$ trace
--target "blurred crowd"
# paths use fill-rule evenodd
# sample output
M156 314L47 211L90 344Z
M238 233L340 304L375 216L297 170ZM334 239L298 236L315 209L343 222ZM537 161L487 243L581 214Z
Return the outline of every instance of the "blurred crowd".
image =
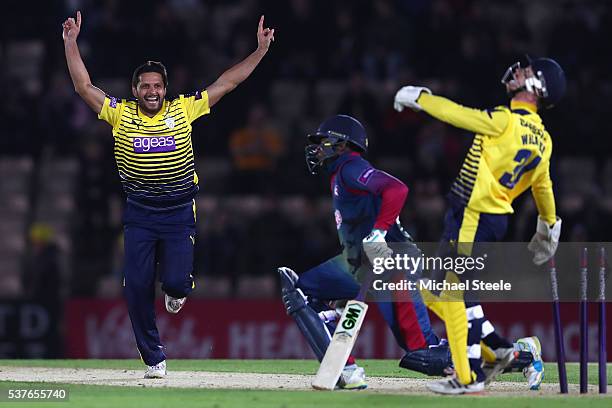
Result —
M133 69L146 60L162 60L169 70L169 95L202 89L229 67L255 49L258 15L265 14L266 26L276 28L276 40L255 74L194 125L193 137L200 187L196 273L210 286L210 296L241 294L245 276L260 281L262 294L271 288L276 266L287 264L301 271L339 252L326 177L310 177L304 164L305 135L327 116L337 113L352 114L364 123L370 138L369 160L403 180L411 190L401 220L418 241L438 241L445 203L444 197L471 142L471 135L411 111L395 112L392 108L393 93L403 84L427 85L435 92L469 106L485 108L507 102L500 79L506 68L525 54L554 57L563 67L570 82L564 102L541 115L554 141L552 169L559 214L564 220L563 240L607 240L612 221L612 156L606 139L612 132L606 101L612 89L612 7L611 3L600 1L397 0L347 1L170 0L166 1L68 0L43 2L33 9L27 2L14 3L15 18L7 18L0 30L0 91L4 97L0 109L4 137L0 138L0 157L25 157L33 162L25 195L30 204L21 232L30 241L21 252L22 278L30 281L50 268L67 280L66 292L75 295L116 295L121 274L122 241L121 216L123 198L114 163L111 130L75 95L65 65L60 23L78 8L84 14L79 46L94 84L115 97L130 96L129 82ZM527 195L516 202L517 215L511 222L508 240L527 241L535 227L535 207ZM73 184L48 181L47 168L55 169ZM47 184L59 202L57 214L47 208ZM53 248L42 252L37 245L42 236ZM45 262L32 262L31 253L44 257Z

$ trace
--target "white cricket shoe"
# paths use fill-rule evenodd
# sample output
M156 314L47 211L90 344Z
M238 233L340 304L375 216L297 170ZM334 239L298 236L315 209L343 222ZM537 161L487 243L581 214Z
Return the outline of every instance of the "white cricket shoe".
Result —
M455 378L451 379L438 380L430 382L426 385L429 390L436 393L448 395L475 394L484 392L485 388L485 382L475 382L465 385Z
M366 379L365 370L354 363L353 365L347 366L343 369L338 385L340 389L354 390L358 390L367 388L367 384Z
M165 303L166 309L169 313L176 314L180 311L186 302L187 298L186 297L180 298L176 298L172 297L167 294L165 294Z
M544 378L544 367L541 355L541 344L537 336L518 339L516 344L519 350L531 352L534 362L523 370L523 374L527 379L530 390L538 390Z
M487 385L495 379L499 374L503 373L505 368L509 366L514 360L516 356L516 351L513 346L512 348L500 348L493 350L496 356L496 361L491 368L485 371L486 376L485 383Z
M167 373L166 366L166 361L164 360L157 364L152 366L146 366L148 367L144 375L145 380L146 379L158 379L163 378L165 377Z

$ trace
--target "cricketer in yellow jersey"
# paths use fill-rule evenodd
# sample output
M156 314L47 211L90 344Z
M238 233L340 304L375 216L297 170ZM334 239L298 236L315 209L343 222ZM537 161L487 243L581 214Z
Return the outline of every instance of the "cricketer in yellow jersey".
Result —
M132 92L134 99L127 100L109 96L92 84L76 43L82 24L81 12L77 11L76 19L68 18L63 24L63 39L68 68L76 91L100 118L111 125L115 142L114 153L120 177L127 199L123 220L125 243L124 292L139 352L147 368L144 378L163 378L166 374L166 359L155 322L154 300L157 262L160 267L160 278L168 312L177 313L184 305L188 294L194 289L193 268L193 255L195 239L195 196L198 190L198 178L195 172L191 134L193 121L210 112L210 108L248 77L266 54L274 37L274 29L264 28L264 15L260 18L257 31L257 49L243 60L224 72L218 79L205 89L169 100L165 99L168 84L167 73L163 63L149 61L135 69L132 79Z
M556 216L555 202L549 170L553 142L538 113L538 109L550 108L560 100L565 92L566 82L564 72L555 61L547 58L529 59L525 64L517 63L508 68L502 80L511 99L510 106L501 106L488 110L467 108L442 97L433 95L429 89L423 87L407 86L400 89L395 96L394 106L399 112L408 107L416 111L424 111L439 120L475 133L473 142L449 194L449 204L442 241L461 255L470 255L474 242L494 242L503 240L507 225L507 215L513 213L512 201L530 187L539 213L536 233L528 247L534 254L534 262L541 265L553 256L558 244L562 221ZM430 294L423 297L429 308L444 320L456 373L456 379L437 381L427 385L431 391L446 394L474 393L484 391L485 382L501 372L514 358L513 345L496 334L492 324L485 319L482 307L477 300L449 301L448 296L463 299L464 293L444 294L440 297ZM534 363L527 372L531 389L537 389L543 377L543 370L539 353L539 341L530 337L534 356ZM481 366L483 356L500 359L486 378ZM447 274L447 279L460 279L452 272Z

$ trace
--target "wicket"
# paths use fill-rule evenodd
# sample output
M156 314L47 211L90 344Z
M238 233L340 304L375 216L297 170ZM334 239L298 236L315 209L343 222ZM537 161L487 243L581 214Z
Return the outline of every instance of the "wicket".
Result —
M583 248L580 253L580 299L579 306L580 328L580 394L588 393L588 302L588 248ZM599 306L598 327L598 341L599 345L598 362L598 371L599 393L607 394L607 358L605 281L606 263L606 257L605 248L601 247L599 251L599 289L597 301ZM560 389L563 394L568 393L568 387L565 363L565 355L563 331L560 317L557 272L554 257L549 264L553 303L553 315Z
M580 303L579 307L580 325L580 393L583 394L588 392L588 299L587 295L588 283L587 279L588 269L588 255L587 248L582 249L580 259Z
M557 360L559 378L560 390L562 394L568 394L568 386L566 368L563 329L561 324L559 302L557 274L554 256L550 261L550 277L551 281L553 304L552 302L553 310L553 316L555 332L555 340Z
M607 362L606 323L606 314L605 291L605 263L606 257L605 250L602 246L600 250L599 287L599 295L598 299L599 303L599 317L598 322L599 344L599 358L598 363L599 367L599 393L603 394L607 394Z

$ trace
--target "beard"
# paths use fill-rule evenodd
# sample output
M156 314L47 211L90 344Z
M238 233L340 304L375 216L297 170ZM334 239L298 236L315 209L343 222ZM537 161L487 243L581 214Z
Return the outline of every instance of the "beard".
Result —
M157 101L153 102L148 101L143 98L138 98L138 105L141 111L146 114L152 116L158 113L162 106L163 100L160 96Z

